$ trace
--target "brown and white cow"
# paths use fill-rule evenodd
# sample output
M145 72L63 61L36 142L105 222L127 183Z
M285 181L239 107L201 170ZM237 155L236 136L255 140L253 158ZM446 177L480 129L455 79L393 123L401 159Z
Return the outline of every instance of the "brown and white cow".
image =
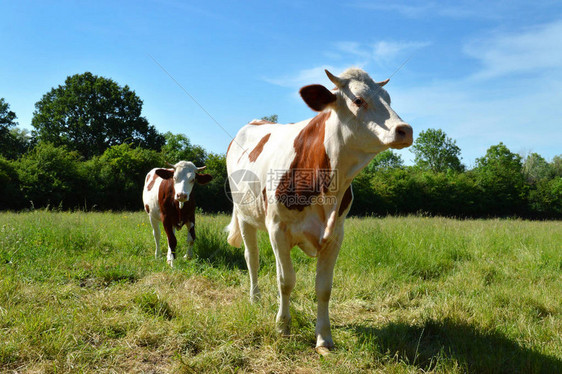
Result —
M170 169L158 168L152 169L146 176L143 192L143 201L145 210L149 216L156 245L155 258L159 257L161 253L160 248L160 231L159 222L161 221L167 236L168 246L167 260L170 266L173 266L177 242L174 231L181 229L185 224L188 228L187 241L188 249L184 257L191 258L193 245L195 238L195 202L191 194L195 183L206 184L212 180L212 176L208 174L199 174L205 167L196 167L192 162L180 161Z
M334 267L344 234L344 221L353 200L351 182L376 154L388 148L400 149L411 145L413 140L412 127L403 121L391 108L389 95L383 87L389 80L377 83L362 69L350 68L337 77L325 71L336 87L331 91L321 85L310 85L302 88L299 93L310 108L320 113L314 118L293 124L283 125L268 123L264 121L252 121L241 129L231 143L227 152L227 169L234 199L232 220L228 228L228 243L239 248L243 240L245 247L245 255L250 277L250 297L253 302L259 295L257 276L259 261L256 230L267 230L276 260L280 305L276 320L279 332L287 335L290 330L289 298L296 281L290 255L291 248L298 245L308 256L317 257L316 285L317 303L316 344L318 352L325 352L333 346L328 308L332 285Z

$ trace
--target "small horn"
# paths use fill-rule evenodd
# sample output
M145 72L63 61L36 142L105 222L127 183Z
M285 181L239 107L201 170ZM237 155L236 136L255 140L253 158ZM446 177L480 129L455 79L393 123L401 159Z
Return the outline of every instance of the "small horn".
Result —
M205 170L207 166L201 166L203 167L199 167L198 166L197 171L201 171Z
M174 165L167 161L165 161L166 165L174 169L175 169L175 165Z
M325 72L330 80L330 81L336 85L336 87L341 88L343 85L343 80L338 77L334 75L326 69L325 68Z
M383 87L389 82L390 78L387 79L381 82L377 82L376 84L377 84L381 87Z

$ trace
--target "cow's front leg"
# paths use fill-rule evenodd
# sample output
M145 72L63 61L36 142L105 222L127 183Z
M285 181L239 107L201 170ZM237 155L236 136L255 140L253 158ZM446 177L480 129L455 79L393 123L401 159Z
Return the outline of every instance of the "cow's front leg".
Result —
M170 266L173 267L173 263L175 258L175 251L177 244L177 239L176 239L174 230L173 225L170 224L165 222L164 224L164 228L167 236L168 246L167 261Z
M280 307L276 319L278 333L285 335L289 335L291 322L290 307L290 295L295 286L296 278L291 259L290 254L291 247L286 233L278 227L269 230L272 247L276 258L277 278L280 297Z
M193 257L193 249L195 237L195 234L194 223L190 222L192 223L188 223L188 227L190 227L187 234L187 250L185 255L184 256L185 259L192 259Z
M316 335L317 340L316 347L319 353L324 353L318 349L323 347L329 349L333 347L333 341L331 331L329 312L329 304L333 280L334 267L336 262L341 244L341 239L336 239L325 248L318 253L315 287L318 302L317 309Z
M156 246L155 253L155 258L156 258L160 257L161 253L160 248L160 220L157 219L149 215L150 222L153 229L153 235L155 242Z

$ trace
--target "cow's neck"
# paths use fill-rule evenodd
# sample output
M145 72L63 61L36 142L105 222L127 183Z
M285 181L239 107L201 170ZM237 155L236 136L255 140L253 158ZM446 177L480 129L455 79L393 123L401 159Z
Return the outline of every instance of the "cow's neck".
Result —
M344 124L345 118L339 118L334 112L326 123L325 145L330 159L331 168L338 173L337 177L338 191L345 191L360 171L368 165L368 164L380 151L376 150L367 152L358 147L356 141L357 137L348 126Z

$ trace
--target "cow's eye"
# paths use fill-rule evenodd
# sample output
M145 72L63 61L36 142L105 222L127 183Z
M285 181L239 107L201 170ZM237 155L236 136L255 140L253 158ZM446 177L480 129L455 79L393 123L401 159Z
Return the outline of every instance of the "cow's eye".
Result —
M364 104L364 102L362 98L358 97L356 97L353 101L353 103L359 107L363 106Z

